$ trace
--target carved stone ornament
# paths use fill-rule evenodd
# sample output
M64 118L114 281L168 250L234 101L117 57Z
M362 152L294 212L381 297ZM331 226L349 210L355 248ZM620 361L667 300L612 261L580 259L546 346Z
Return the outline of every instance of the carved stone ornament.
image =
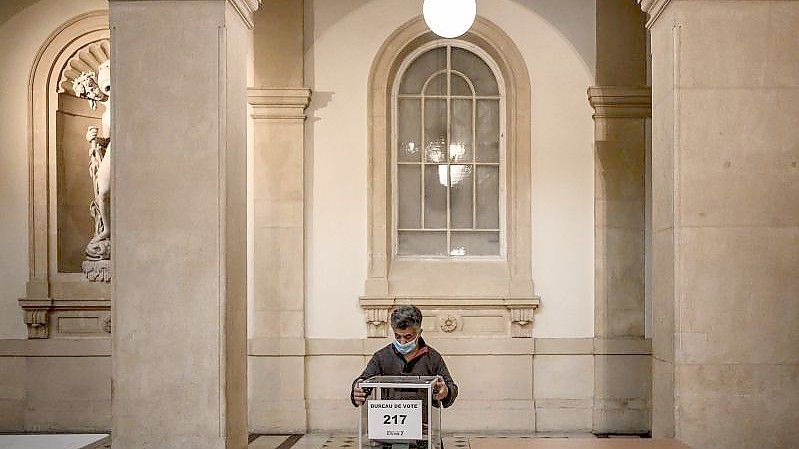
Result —
M112 332L112 320L110 316L108 316L103 320L103 324L102 327L105 332L109 334L113 333Z
M366 310L367 334L369 338L384 337L388 335L388 319L389 309L385 308L368 308Z
M80 77L82 73L99 73L100 65L110 59L110 42L107 38L91 44L82 49L68 61L61 73L58 85L59 92L68 94L77 97L82 97L76 93L73 86L76 79Z
M25 310L25 323L28 329L28 339L45 339L49 337L48 318L48 310L42 309L37 310Z
M390 311L396 306L406 304L413 304L420 308L425 316L435 317L442 308L455 311L438 316L438 327L445 333L449 334L455 332L463 323L462 315L469 311L492 311L501 313L510 320L509 336L515 338L532 338L533 318L535 309L540 306L540 297L520 298L402 298L380 297L361 297L359 302L366 315L367 329L367 337L372 338L382 338L390 336L389 330L390 326L388 322Z
M83 273L84 273L89 281L96 282L110 282L112 277L111 264L111 260L92 260L88 259L83 261L81 265Z
M511 318L511 337L516 338L532 338L533 318L534 308L519 308L513 307L510 308Z
M447 315L439 317L439 325L442 331L446 333L450 333L456 330L458 326L458 318L453 315L449 314Z

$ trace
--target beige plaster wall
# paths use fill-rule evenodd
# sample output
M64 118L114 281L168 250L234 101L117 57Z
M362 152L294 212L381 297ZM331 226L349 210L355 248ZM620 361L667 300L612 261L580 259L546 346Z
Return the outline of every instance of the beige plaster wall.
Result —
M0 78L0 109L3 113L3 118L0 122L0 193L0 207L3 212L0 216L0 248L4 249L0 262L0 338L25 338L27 334L17 300L24 295L28 272L27 230L28 226L28 159L27 136L28 111L27 102L28 77L37 52L46 39L57 27L70 18L87 11L107 8L107 0L42 0L37 2L31 1L29 6L19 11L0 25L0 53L3 59L3 69Z
M535 335L539 337L593 337L593 278L594 274L593 233L593 122L584 91L593 83L595 14L593 1L523 1L497 0L478 3L478 13L500 26L513 39L527 61L532 86L533 278L544 305L536 314ZM356 338L365 336L364 317L357 303L366 274L367 207L366 88L370 65L383 42L397 27L420 13L419 3L396 0L348 1L336 2L306 1L305 71L306 85L314 91L306 122L307 234L307 334L313 338Z

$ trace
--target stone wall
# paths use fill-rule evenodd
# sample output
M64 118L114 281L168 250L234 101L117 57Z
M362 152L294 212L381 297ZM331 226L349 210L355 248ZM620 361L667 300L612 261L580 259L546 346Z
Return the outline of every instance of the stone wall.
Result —
M656 436L673 436L698 449L793 448L799 435L799 307L796 294L799 283L799 137L797 132L799 79L797 44L799 40L799 4L788 1L676 1L668 2L643 2L651 17L653 113L654 342L653 430Z

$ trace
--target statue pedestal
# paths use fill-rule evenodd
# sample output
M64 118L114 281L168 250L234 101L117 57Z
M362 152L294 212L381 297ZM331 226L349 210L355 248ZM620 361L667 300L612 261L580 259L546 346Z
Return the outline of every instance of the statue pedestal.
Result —
M94 282L111 282L111 261L108 259L102 259L100 260L87 260L83 261L81 267L88 280Z

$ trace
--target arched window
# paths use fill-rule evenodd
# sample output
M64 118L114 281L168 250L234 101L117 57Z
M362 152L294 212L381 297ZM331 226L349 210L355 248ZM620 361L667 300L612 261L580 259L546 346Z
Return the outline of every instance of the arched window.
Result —
M503 184L504 174L504 87L495 64L483 51L468 42L447 40L431 42L410 54L401 65L392 92L393 145L394 189L394 255L400 257L432 257L451 258L504 256Z
M368 270L360 305L365 311L368 337L389 336L388 315L394 305L412 303L420 306L425 317L423 325L426 334L532 337L533 310L540 304L532 283L531 226L531 86L525 60L511 39L496 25L478 15L470 31L457 39L443 40L431 32L420 16L397 28L378 51L371 68L368 87Z

